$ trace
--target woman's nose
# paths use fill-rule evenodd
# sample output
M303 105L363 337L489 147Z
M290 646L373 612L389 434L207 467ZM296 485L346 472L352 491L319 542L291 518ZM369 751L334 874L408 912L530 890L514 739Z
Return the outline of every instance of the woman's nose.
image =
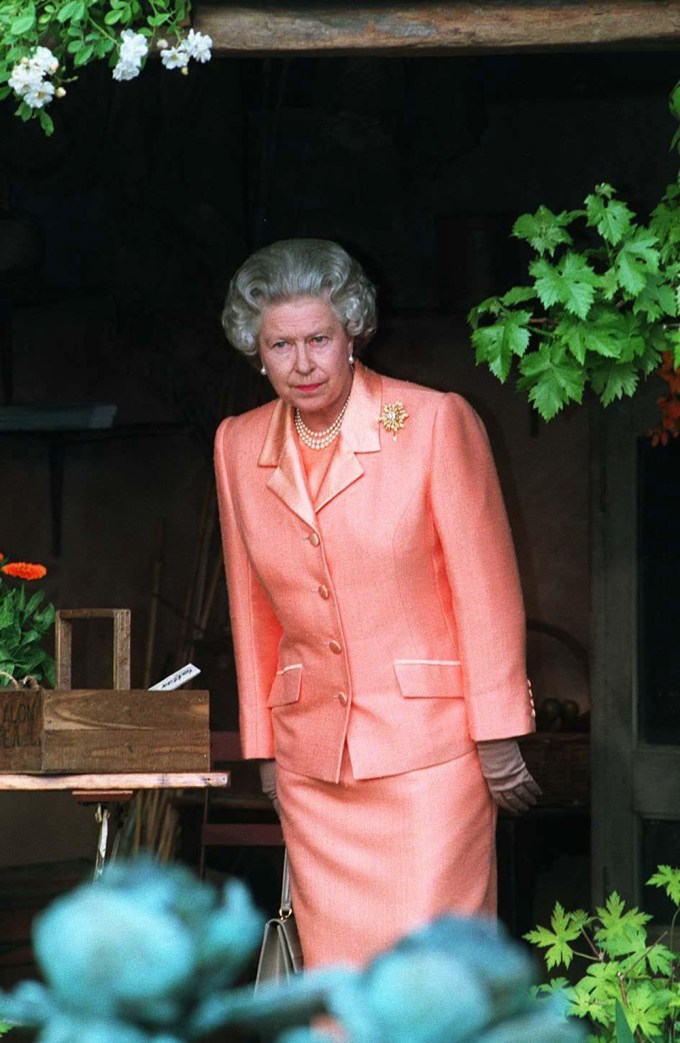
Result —
M309 355L306 345L299 345L296 350L295 366L297 371L301 373L309 373L313 368L313 363Z

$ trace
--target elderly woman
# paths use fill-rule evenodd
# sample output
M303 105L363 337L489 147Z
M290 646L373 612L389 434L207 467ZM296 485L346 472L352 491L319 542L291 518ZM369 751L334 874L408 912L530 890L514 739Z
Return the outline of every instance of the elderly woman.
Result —
M262 760L263 785L278 807L289 854L293 901L307 967L341 961L362 964L406 932L445 912L496 914L495 826L497 805L518 812L534 803L539 789L527 771L514 737L534 730L534 711L524 663L524 613L512 541L486 434L474 410L459 396L380 376L356 359L375 329L375 292L358 263L334 242L302 239L278 242L251 255L230 283L223 319L228 340L262 369L278 396L275 402L223 421L216 435L216 475L238 678L243 755Z

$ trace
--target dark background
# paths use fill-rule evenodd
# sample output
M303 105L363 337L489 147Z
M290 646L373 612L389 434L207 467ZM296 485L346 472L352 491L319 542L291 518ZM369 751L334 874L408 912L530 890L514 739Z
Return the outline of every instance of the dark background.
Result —
M521 280L522 252L508 236L515 217L544 203L557 210L578 206L596 183L608 181L644 215L678 171L667 96L680 75L679 52L589 52L441 58L217 58L184 77L152 60L136 82L115 84L106 68L86 68L65 99L50 106L57 127L52 138L14 118L10 101L0 104L0 314L4 403L112 402L117 405L116 426L104 439L77 438L65 448L60 547L55 547L49 440L35 435L0 437L0 471L5 501L1 549L17 558L45 561L47 594L59 607L130 606L133 611L133 686L142 684L159 522L165 524L159 622L152 658L154 680L180 665L182 617L193 575L204 502L210 502L211 439L220 417L262 402L270 392L258 376L225 345L218 318L228 278L253 248L281 237L307 235L336 238L362 259L379 288L381 324L368 359L377 369L468 395L487 423L510 513L530 620L529 661L536 695L574 698L587 710L590 587L588 526L590 430L586 408L570 408L549 426L538 422L521 396L475 365L464 312L488 294ZM92 852L92 815L63 798L4 796L0 800L5 865L54 861ZM236 706L222 583L198 655L220 722L234 722ZM110 663L106 628L78 642L75 683L106 687ZM583 904L588 872L580 840L561 878L559 898ZM535 869L548 872L557 847L552 835ZM211 561L219 552L213 530Z

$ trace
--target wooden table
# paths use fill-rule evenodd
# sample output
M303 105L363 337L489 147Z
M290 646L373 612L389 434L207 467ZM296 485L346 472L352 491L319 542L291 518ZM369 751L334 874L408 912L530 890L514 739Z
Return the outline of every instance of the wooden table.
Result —
M95 878L101 875L107 856L109 819L111 812L110 805L120 809L129 803L139 790L162 790L226 788L230 786L230 771L218 772L178 772L156 773L151 772L92 774L0 774L0 792L70 792L75 800L82 804L95 804L99 832L94 874Z

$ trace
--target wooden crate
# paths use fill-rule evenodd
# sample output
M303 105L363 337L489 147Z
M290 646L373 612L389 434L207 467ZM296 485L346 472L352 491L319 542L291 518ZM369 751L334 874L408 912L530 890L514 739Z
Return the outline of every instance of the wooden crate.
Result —
M209 712L209 693L205 690L149 691L145 690L47 689L0 689L0 772L71 773L97 773L143 771L204 771L210 768Z

